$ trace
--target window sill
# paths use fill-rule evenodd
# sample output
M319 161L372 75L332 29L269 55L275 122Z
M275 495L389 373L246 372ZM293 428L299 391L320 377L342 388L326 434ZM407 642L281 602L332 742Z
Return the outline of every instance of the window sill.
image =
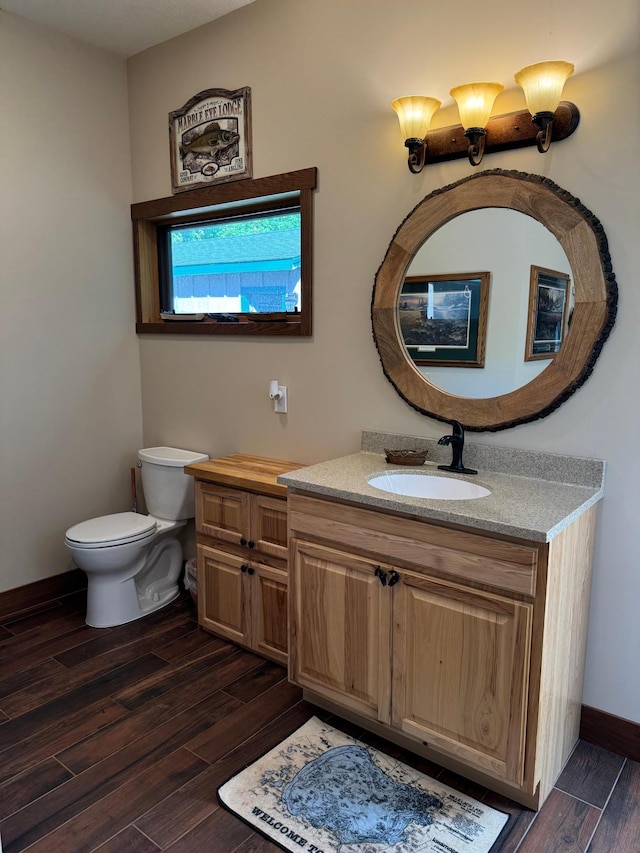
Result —
M211 320L195 321L173 321L137 322L136 327L136 333L140 334L215 335L248 335L267 336L308 337L311 333L305 329L304 323L299 320L291 320L220 322Z

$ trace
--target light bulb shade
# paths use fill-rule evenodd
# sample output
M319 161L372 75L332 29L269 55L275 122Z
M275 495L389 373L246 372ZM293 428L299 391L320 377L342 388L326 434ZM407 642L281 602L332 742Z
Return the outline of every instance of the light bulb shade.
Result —
M428 131L433 116L442 103L438 99L419 96L409 96L394 100L391 105L398 117L402 139L424 139Z
M451 89L450 94L457 102L461 123L465 130L469 128L485 128L490 118L495 100L505 87L499 83L478 82L461 85Z
M561 98L564 84L574 70L574 65L564 61L544 61L525 67L515 74L515 81L524 91L528 109L532 116L542 112L555 113Z

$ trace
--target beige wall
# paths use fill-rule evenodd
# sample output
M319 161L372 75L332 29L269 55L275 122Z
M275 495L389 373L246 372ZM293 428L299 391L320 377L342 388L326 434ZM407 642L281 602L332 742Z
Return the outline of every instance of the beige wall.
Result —
M130 221L131 181L125 62L119 58L0 11L0 61L2 134L0 164L0 491L0 591L66 571L72 566L64 546L64 532L70 525L95 515L129 509L129 471L142 438L139 356L133 321Z
M145 443L171 443L215 454L246 451L311 462L357 450L363 427L439 436L444 427L405 405L383 376L372 340L369 315L372 281L396 226L426 193L469 174L473 169L465 160L426 168L420 176L410 176L390 100L402 94L431 94L450 104L449 87L473 79L498 79L508 87L496 105L501 112L524 107L524 97L511 81L514 72L526 64L549 58L566 58L577 64L565 96L579 104L583 120L574 136L541 157L534 148L489 156L481 168L512 168L546 175L576 196L600 218L606 230L621 290L620 317L591 379L566 405L545 420L500 433L472 436L472 441L606 458L609 464L608 491L601 510L590 628L585 703L640 722L640 680L635 676L640 655L640 569L633 517L639 504L637 368L639 349L636 322L640 315L637 153L638 122L637 0L572 0L460 2L456 4L382 0L260 0L226 17L133 58L129 65L134 200L141 201L171 194L166 115L204 88L252 86L255 177L316 165L319 169L319 187L315 198L314 337L301 341L145 337L140 339ZM289 386L289 415L274 415L266 393L271 377ZM445 126L458 120L450 108L437 121Z

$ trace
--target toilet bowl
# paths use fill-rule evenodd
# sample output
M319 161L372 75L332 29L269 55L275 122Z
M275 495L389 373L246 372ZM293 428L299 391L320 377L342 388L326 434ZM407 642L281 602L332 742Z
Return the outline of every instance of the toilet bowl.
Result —
M112 627L133 621L171 603L179 594L178 582L183 569L182 546L176 537L181 528L194 516L193 479L182 471L184 465L208 459L208 455L164 447L139 450L143 490L151 514L145 515L134 512L123 512L91 519L72 526L66 533L65 542L75 564L88 575L86 623L94 627Z

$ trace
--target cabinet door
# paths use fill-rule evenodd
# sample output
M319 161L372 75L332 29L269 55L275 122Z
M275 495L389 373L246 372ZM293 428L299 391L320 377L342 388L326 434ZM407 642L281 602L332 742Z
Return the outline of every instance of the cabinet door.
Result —
M532 605L442 582L436 582L410 572L402 572L400 582L394 588L394 648L393 725L422 742L496 777L520 784L523 779L526 711L532 615Z
M198 481L196 485L196 531L232 544L240 544L241 539L246 540L249 535L249 507L250 495L240 490L231 489Z
M257 563L252 563L249 567L255 571L250 578L253 617L252 634L252 648L257 652L286 666L288 657L288 573Z
M390 716L391 593L388 587L383 587L375 573L378 564L341 552L293 540L291 552L293 565L290 564L290 680L367 717L388 723Z
M256 550L264 554L287 561L288 556L287 505L287 500L263 495L251 495L251 504L250 541L254 542Z
M198 573L198 599L199 623L202 627L241 645L248 646L251 620L250 603L247 586L250 579L242 568L247 565L238 557L204 545L197 545Z

